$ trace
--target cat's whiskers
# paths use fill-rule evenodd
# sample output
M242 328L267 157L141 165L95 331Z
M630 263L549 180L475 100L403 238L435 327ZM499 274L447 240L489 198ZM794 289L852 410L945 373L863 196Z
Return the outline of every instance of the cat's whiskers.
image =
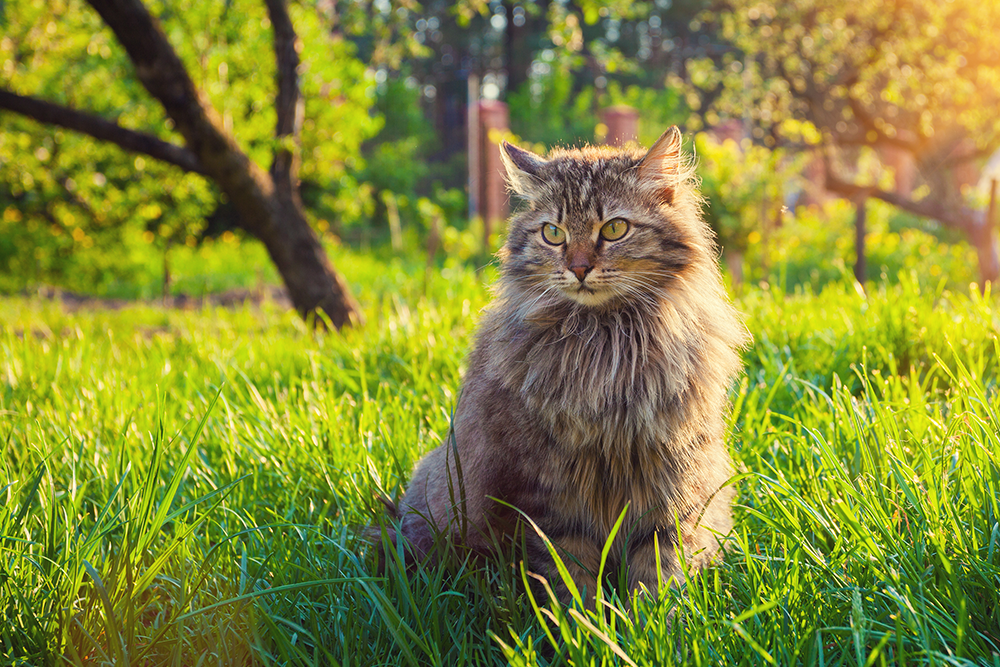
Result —
M622 291L616 295L630 298L645 306L648 310L655 310L658 305L657 301L651 296L632 285L623 284L621 287Z
M673 297L676 292L681 291L677 288L682 288L686 287L686 282L681 274L671 272L653 271L644 271L640 273L627 274L621 278L633 281L654 292L660 297L667 298L673 301ZM664 277L670 278L681 284L668 289L662 282L655 279Z
M558 285L550 284L528 304L522 307L522 312L526 316L533 312L535 305L550 292L558 288Z
M645 280L638 276L626 275L622 275L617 277L613 285L624 289L628 295L638 299L644 304L651 308L655 308L659 305L659 301L668 296L666 290L658 286L652 281Z

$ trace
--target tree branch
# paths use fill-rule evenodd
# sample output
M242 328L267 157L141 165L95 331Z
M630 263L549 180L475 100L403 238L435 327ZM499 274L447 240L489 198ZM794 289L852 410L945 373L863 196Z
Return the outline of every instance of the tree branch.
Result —
M828 167L826 171L826 180L825 187L830 191L849 199L853 199L863 194L876 198L915 215L935 220L947 227L971 234L978 230L977 212L965 206L946 206L940 199L930 198L919 201L871 186L864 186L841 179Z
M297 144L304 114L304 105L300 96L298 75L299 59L299 43L284 0L266 0L266 5L273 29L274 47L276 62L276 81L277 91L275 99L277 118L275 133L278 143L271 168L271 174L277 187L294 197L299 161Z
M184 66L160 27L158 21L150 15L146 7L138 0L88 0L89 4L97 11L125 49L134 66L139 80L152 96L162 103L167 113L175 122L189 144L200 139L198 131L205 123L204 115L209 105L205 104ZM193 151L200 154L199 146L191 145Z
M965 142L959 141L951 151L941 159L938 166L943 169L952 168L970 162L990 157L996 151L996 146L988 146L984 148L978 148Z
M0 108L20 114L42 123L55 125L115 144L126 151L144 154L155 159L172 164L188 172L206 174L204 168L196 155L184 147L163 141L152 135L124 128L116 123L95 115L28 96L23 96L0 88Z
M920 136L916 133L904 128L891 137L879 128L873 115L848 91L847 96L849 106L855 119L863 128L860 134L863 140L855 143L872 146L885 145L906 150L918 156L926 147L926 138ZM876 135L875 141L867 140L867 134L873 131Z
M224 129L219 114L197 88L157 21L140 0L87 0L111 29L131 60L139 80L151 95L160 102L185 140L187 148L197 156L209 176L213 178L241 210L241 221L252 227L265 219L255 210L267 205L264 200L273 188L273 183L246 155Z

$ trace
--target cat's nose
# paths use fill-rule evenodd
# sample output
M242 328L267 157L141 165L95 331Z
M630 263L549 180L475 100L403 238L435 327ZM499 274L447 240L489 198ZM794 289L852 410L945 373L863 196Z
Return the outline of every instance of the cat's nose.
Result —
M571 248L567 258L567 268L582 282L593 267L591 256L583 248Z
M588 263L584 264L578 264L568 267L581 282L585 279L586 275L591 271L593 267Z

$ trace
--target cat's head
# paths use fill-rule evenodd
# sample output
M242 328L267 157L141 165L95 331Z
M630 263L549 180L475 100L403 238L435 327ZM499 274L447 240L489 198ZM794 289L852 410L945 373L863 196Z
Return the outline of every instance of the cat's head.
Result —
M623 303L644 303L655 305L694 262L703 261L706 247L712 245L699 214L700 199L691 180L690 164L681 153L681 132L675 126L666 131L647 153L639 148L586 147L582 149L554 151L544 158L503 141L501 150L510 189L528 203L527 209L511 219L507 241L500 254L505 279L526 290L526 296L603 308Z

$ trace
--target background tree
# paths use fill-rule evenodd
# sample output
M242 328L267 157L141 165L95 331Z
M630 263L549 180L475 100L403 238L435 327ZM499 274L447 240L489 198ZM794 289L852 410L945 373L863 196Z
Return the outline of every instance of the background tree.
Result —
M681 91L664 89L667 74L682 80L687 76L684 64L689 58L713 54L720 49L706 36L703 24L692 21L705 6L704 0L690 0L642 2L636 0L553 2L545 0L530 2L469 0L459 3L429 0L416 11L388 12L390 4L383 4L386 13L375 14L380 22L408 22L415 41L422 46L419 58L384 57L399 53L379 46L371 32L354 23L353 34L362 55L380 68L379 94L402 100L391 84L394 79L405 80L417 92L433 130L436 144L425 154L432 163L445 164L466 151L465 108L471 86L509 103L512 131L523 139L548 145L594 141L601 108L627 102L643 104L643 116L654 141L661 125L674 123L688 114ZM449 186L463 185L464 164L453 170L430 168L430 179L439 178Z
M758 240L781 225L784 207L784 190L790 184L794 184L804 165L804 155L790 157L784 149L769 149L746 140L741 144L732 139L720 141L708 133L703 132L696 135L694 145L698 160L698 173L701 178L701 191L705 200L704 217L715 232L734 283L742 283L744 257L751 239Z
M694 63L702 72L696 83L715 94L714 107L725 114L746 119L755 139L769 145L799 142L799 137L786 133L788 119L806 120L820 130L827 189L856 201L871 196L960 232L976 247L983 282L1000 279L996 230L984 211L961 187L956 172L1000 148L1000 118L995 113L1000 97L1000 5L969 0L892 0L874 3L802 0L775 2L753 0L724 0L704 21L715 21L720 37L735 48L718 63ZM921 181L913 191L886 188L858 165L872 149L883 155L892 150L913 156Z
M290 16L306 48L298 54L301 115L274 91L279 72L272 13L258 0L195 1L179 12L161 0L147 0L206 110L207 124L176 123L177 108L153 103L131 57L83 0L58 0L38 6L25 0L7 0L0 46L0 86L8 105L28 110L32 95L55 104L62 123L81 122L105 141L0 111L0 290L40 283L103 285L137 266L152 276L149 248L189 243L232 226L266 237L254 220L264 199L238 195L227 170L209 173L197 151L209 144L189 139L190 129L217 126L255 167L247 183L271 181L276 210L302 210L321 233L329 229L350 243L377 241L395 221L394 247L405 247L439 226L446 253L476 229L468 220L465 198L467 101L483 94L508 102L512 130L520 139L549 146L601 141L601 110L622 103L641 109L640 141L649 142L671 122L693 132L734 119L754 146L822 154L829 187L853 202L876 196L898 207L900 220L949 241L967 237L978 250L984 277L995 274L996 240L977 201L954 176L997 146L995 119L985 112L996 99L994 47L988 38L998 10L962 0L853 6L843 0L828 3L716 0L709 14L704 0L530 2L413 0L291 3ZM876 159L892 152L914 156L921 173L914 189L894 188ZM288 282L290 244L272 234L267 245ZM733 191L712 204L723 216L758 205L733 203ZM742 225L743 240L731 234L726 247L736 250L750 232ZM35 105L31 113L48 121L53 108ZM925 223L902 211L933 217L942 224Z
M362 242L382 232L391 200L406 228L425 229L429 223L418 202L427 197L443 206L450 225L462 230L465 221L465 121L471 81L511 104L513 130L527 140L554 145L599 140L600 108L624 102L644 109L644 141L687 113L681 93L663 88L664 76L690 55L704 53L701 38L687 34L697 2L508 2L359 2L291 4L290 10L305 45L299 74L305 113L291 150L300 154L296 188L317 227ZM0 89L20 97L5 96L7 104L51 121L28 96L103 118L106 143L94 143L95 117L77 116L92 133L86 136L0 111L0 287L15 289L40 282L86 286L125 284L139 271L154 278L149 248L193 243L229 228L248 227L230 195L191 154L169 111L154 102L135 74L130 54L80 0L59 0L39 5L22 0L5 3L4 37L0 39ZM273 30L263 2L191 3L181 12L158 0L147 5L161 23L195 88L219 115L223 128L252 162L266 168L280 151L273 83L278 75L276 60L259 56L273 49Z
M220 200L233 206L240 227L264 243L297 310L304 315L322 310L338 328L359 318L359 311L343 279L336 273L308 223L299 198L299 175L303 147L308 158L303 173L314 179L322 162L342 163L377 126L367 115L366 91L349 83L365 80L365 67L351 57L351 45L331 40L317 11L302 7L295 14L313 46L304 64L298 59L301 45L284 2L268 0L265 10L249 3L227 3L219 7L197 4L188 16L157 6L162 24L137 0L94 0L91 4L125 50L124 57L94 16L72 1L37 7L25 2L4 8L9 30L0 44L5 56L0 108L95 137L209 180L205 185L196 176L179 179L174 172L142 158L130 158L132 174L118 152L84 151L77 137L20 124L17 137L3 136L16 143L17 162L7 164L7 197L18 201L16 212L35 204L44 219L51 219L51 233L95 244L85 225L72 226L89 218L96 233L121 221L122 199L110 195L105 167L121 185L148 169L185 184L195 195L193 204L181 193L149 184L159 202L148 199L139 208L147 223L166 217L206 211L206 207ZM148 105L133 85L121 82L128 71L163 108ZM42 188L23 166L41 166ZM176 210L161 200L168 195L186 202ZM72 107L91 104L104 113L80 112ZM21 165L20 158L27 151L39 164ZM276 93L265 93L264 78L275 81ZM182 45L181 56L167 38L167 31ZM258 58L264 45L275 54L272 59ZM305 70L306 99L301 95L300 74ZM25 139L41 139L32 154ZM65 143L72 153L61 161ZM129 129L131 123L149 130ZM179 133L184 145L173 142ZM93 29L79 30L83 22Z

